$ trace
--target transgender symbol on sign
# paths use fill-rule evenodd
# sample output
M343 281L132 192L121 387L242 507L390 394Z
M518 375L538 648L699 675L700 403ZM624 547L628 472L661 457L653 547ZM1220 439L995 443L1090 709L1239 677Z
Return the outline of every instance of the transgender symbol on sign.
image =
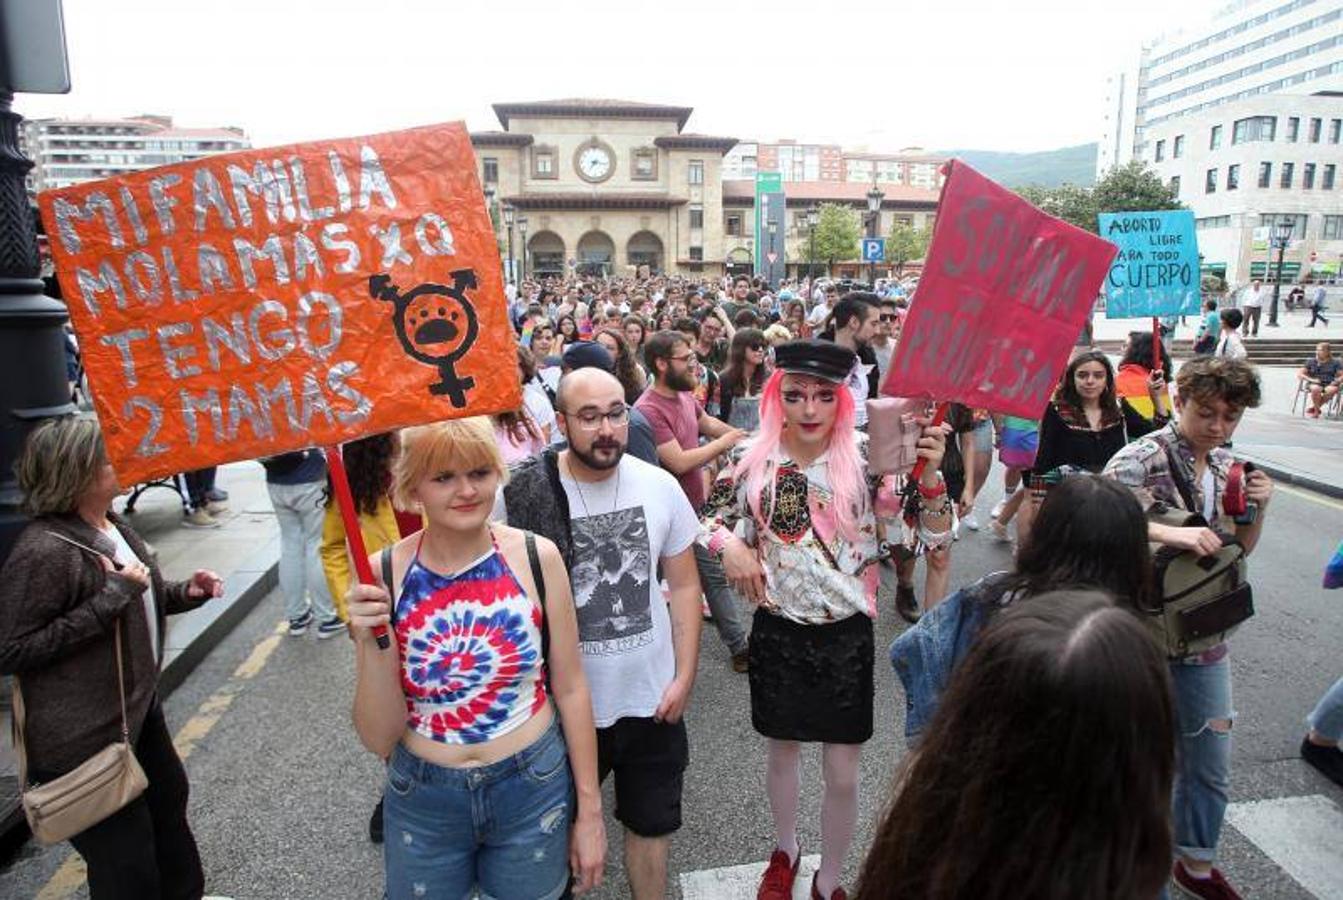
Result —
M474 378L457 376L455 364L470 348L477 338L479 329L476 311L465 292L478 286L472 269L452 271L453 286L431 283L423 283L402 294L386 274L372 275L369 280L370 296L394 304L394 323L398 339L406 353L414 359L438 367L440 381L429 386L430 393L446 395L455 408L466 406L466 392L475 386Z

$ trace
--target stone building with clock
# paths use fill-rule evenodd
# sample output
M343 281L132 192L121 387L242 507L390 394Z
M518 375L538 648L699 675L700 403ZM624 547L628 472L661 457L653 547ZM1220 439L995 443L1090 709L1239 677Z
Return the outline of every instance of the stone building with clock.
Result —
M723 182L723 158L737 143L736 138L685 132L692 108L606 99L570 99L493 104L502 130L471 133L480 175L507 260L511 233L516 270L532 274L598 273L624 275L639 271L710 275L752 270L754 194L741 182ZM805 208L824 201L864 207L862 184L786 184L788 213L785 242L790 274L806 261ZM882 233L899 217L918 225L929 224L936 207L937 189L883 184Z

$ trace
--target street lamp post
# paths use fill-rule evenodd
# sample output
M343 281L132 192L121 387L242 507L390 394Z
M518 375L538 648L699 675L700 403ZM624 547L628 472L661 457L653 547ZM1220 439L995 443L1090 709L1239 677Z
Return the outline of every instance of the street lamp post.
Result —
M509 281L517 283L517 272L513 268L513 219L516 214L510 204L504 203L504 226L508 232L508 273Z
M813 205L807 209L806 220L809 232L808 280L812 279L814 275L815 247L815 234L816 228L819 222L819 212L817 207Z
M508 270L509 280L516 283L517 279L515 270L513 229L515 220L515 210L510 204L504 203L503 208L503 215L508 241Z
M64 325L68 320L66 306L44 294L35 218L25 185L25 177L34 164L20 153L18 138L22 118L11 109L14 93L67 93L70 88L60 4L51 0L43 3L0 4L0 35L5 35L12 55L0 68L0 563L4 560L27 521L21 507L22 495L13 466L29 433L46 419L76 412L66 374ZM9 809L0 809L0 818L9 815Z
M775 240L777 232L778 225L777 221L771 219L768 224L769 244L769 253L767 274L767 278L771 289L775 287L775 266L777 259Z
M1273 226L1273 242L1278 251L1277 263L1268 325L1272 327L1278 327L1278 308L1284 255L1294 229L1294 220L1290 217L1285 217L1278 220Z
M528 220L526 216L518 216L517 222L519 230L520 242L520 279L525 279L527 276L527 257L528 251L527 238Z
M866 195L868 214L868 238L879 238L880 216L881 205L884 199L884 193L878 189L875 174L872 186ZM873 260L869 265L869 284L875 290L875 278L876 264Z

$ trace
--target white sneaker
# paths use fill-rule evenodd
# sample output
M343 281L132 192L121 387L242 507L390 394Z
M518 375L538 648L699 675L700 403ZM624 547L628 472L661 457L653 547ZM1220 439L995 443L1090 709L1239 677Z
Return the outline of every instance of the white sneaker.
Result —
M184 526L192 528L219 528L222 524L216 519L204 508L198 508L185 515L183 522Z
M975 515L974 511L972 509L961 521L965 526L972 531L978 532L981 526Z
M990 520L990 529L997 540L1006 542L1012 539L1007 526L995 517Z
M991 519L997 519L1002 512L1005 506L1007 497L998 501L992 508L989 514Z

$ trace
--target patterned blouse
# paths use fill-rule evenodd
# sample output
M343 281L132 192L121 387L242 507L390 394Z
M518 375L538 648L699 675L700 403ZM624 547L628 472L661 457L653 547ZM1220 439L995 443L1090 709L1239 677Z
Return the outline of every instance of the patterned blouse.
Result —
M867 497L857 521L857 540L849 543L838 530L829 478L828 453L822 455L804 470L787 458L778 465L772 508L768 496L762 497L761 509L769 515L769 527L762 534L751 511L744 479L735 476L746 446L739 446L714 484L703 511L706 526L700 543L712 547L715 533L724 528L757 550L766 574L770 611L801 624L827 624L861 613L875 618L879 570L874 564L883 556L877 533L878 522L885 526L888 540L899 534L900 543L912 553L949 544L953 532L932 533L922 527L910 528L900 516L899 486L892 477L867 476ZM866 462L866 435L855 432L862 460Z
M1105 467L1104 476L1113 479L1131 490L1149 517L1156 517L1169 510L1182 510L1202 514L1208 502L1202 481L1195 477L1194 451L1173 423L1131 443L1118 452ZM1224 512L1223 503L1230 467L1235 459L1227 449L1219 447L1209 452L1207 467L1213 478L1214 490L1211 500L1213 515L1207 518L1211 528L1223 533L1235 533L1234 520ZM1205 665L1214 663L1226 657L1227 646L1224 642L1200 654L1183 660L1186 664ZM1185 483L1190 486L1196 510L1186 510L1171 469L1171 455L1179 467ZM1166 451L1167 446L1173 452L1170 456Z

